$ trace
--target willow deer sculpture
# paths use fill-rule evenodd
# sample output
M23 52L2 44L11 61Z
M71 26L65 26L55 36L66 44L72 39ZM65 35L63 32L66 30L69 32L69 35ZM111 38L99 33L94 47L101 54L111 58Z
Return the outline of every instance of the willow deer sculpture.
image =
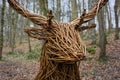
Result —
M97 25L93 24L88 26L78 27L81 25L93 19L99 11L108 1L109 0L99 0L95 6L87 13L86 14L86 10L84 10L81 16L71 22L65 23L63 22L59 22L53 19L54 15L53 17L52 11L49 12L47 17L40 15L35 14L30 12L22 7L16 0L8 0L8 2L12 8L18 12L20 14L29 19L34 23L42 27L43 28L31 28L25 29L25 32L30 36L39 40L43 39L45 42L43 46L41 55L40 56L40 65L39 72L36 77L35 80L80 80L79 67L79 66L77 63L84 59L85 50L85 46L83 45L81 40L80 33L78 32L88 29L93 28Z

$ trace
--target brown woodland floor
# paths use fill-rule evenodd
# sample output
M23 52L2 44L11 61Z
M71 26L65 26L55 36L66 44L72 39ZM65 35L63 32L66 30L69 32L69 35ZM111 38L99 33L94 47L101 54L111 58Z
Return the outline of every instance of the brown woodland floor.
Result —
M88 52L87 55L88 56L90 57L87 57L87 60L81 62L81 66L80 67L82 80L120 80L120 74L119 76L120 72L120 40L118 40L114 42L112 41L111 40L107 46L107 50L108 60L104 63L100 63L97 61L98 57L99 50L97 48L97 53L94 55L90 55ZM0 80L33 80L33 79L38 71L38 69L39 65L37 61L29 61L28 59L28 61L11 58L7 58L2 61L0 61Z
M97 49L98 53L94 55L93 56L88 54L90 56L86 59L88 59L87 61L83 61L81 64L81 69L80 67L81 72L82 80L120 80L120 74L119 76L120 72L120 40L118 40L114 42L113 41L108 43L110 44L107 45L107 52L108 60L107 60L103 63L98 62L97 59L98 61L98 57L99 49L98 51Z

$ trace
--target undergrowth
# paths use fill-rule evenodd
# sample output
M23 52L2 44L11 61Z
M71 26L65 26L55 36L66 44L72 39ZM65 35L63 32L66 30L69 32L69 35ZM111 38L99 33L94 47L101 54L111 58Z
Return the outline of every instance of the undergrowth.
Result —
M38 60L40 56L40 52L35 50L36 51L27 52L27 53L20 51L14 52L10 52L6 53L6 55L9 59L10 57L13 58L18 58L26 60Z
M33 52L28 52L26 56L26 59L29 60L34 60L32 59L37 60L39 59L39 52L35 51L31 51Z
M85 56L84 61L90 61L94 58L86 58Z
M95 54L96 52L95 48L90 47L86 49L90 54Z
M105 56L103 57L99 57L99 59L97 60L99 64L105 63L106 62L110 59L112 58L109 56Z

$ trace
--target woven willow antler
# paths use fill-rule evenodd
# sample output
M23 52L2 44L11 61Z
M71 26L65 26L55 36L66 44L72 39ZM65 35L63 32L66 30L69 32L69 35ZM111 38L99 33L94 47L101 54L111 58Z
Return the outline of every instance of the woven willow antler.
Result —
M76 25L80 25L89 21L93 19L94 19L94 18L99 11L108 1L109 0L99 0L98 2L89 12L84 14L84 11L83 12L84 15L82 15L78 18L72 21L71 24ZM81 20L82 20L82 21L81 22Z
M43 39L47 42L44 43L40 57L40 70L38 74L35 79L36 80L80 80L79 70L79 66L77 62L83 60L85 55L85 47L82 42L81 39L79 31L82 31L88 29L93 28L97 25L93 24L89 26L77 27L80 25L93 19L98 11L105 5L108 0L99 0L99 1L90 12L86 13L86 10L83 11L82 15L78 18L71 22L65 23L61 23L56 21L51 18L53 18L52 11L49 12L47 17L36 15L38 14L31 13L23 8L16 0L8 0L8 1L10 5L14 9L20 14L29 19L34 23L39 25L42 26L42 30L41 28L31 28L25 29L25 32L30 36L39 39Z
M44 16L38 15L34 13L32 13L25 9L15 0L8 0L8 2L12 8L18 12L20 14L29 19L34 23L40 25L47 24L47 18Z

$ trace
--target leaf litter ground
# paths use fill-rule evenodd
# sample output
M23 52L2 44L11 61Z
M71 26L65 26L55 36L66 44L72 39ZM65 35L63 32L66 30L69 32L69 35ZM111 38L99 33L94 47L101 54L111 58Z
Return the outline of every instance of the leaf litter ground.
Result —
M118 41L110 41L107 46L107 55L108 57L106 61L104 62L99 62L98 59L99 54L99 50L97 47L96 51L97 53L93 55L88 53L87 52L87 56L85 60L81 62L80 67L80 72L82 80L120 80L120 74L119 76L120 70L120 40L116 40ZM2 61L0 61L0 80L34 80L34 78L37 73L39 69L39 63L38 61L30 60L24 60L20 58L11 58L6 57L6 54L4 54L4 58L6 58Z

